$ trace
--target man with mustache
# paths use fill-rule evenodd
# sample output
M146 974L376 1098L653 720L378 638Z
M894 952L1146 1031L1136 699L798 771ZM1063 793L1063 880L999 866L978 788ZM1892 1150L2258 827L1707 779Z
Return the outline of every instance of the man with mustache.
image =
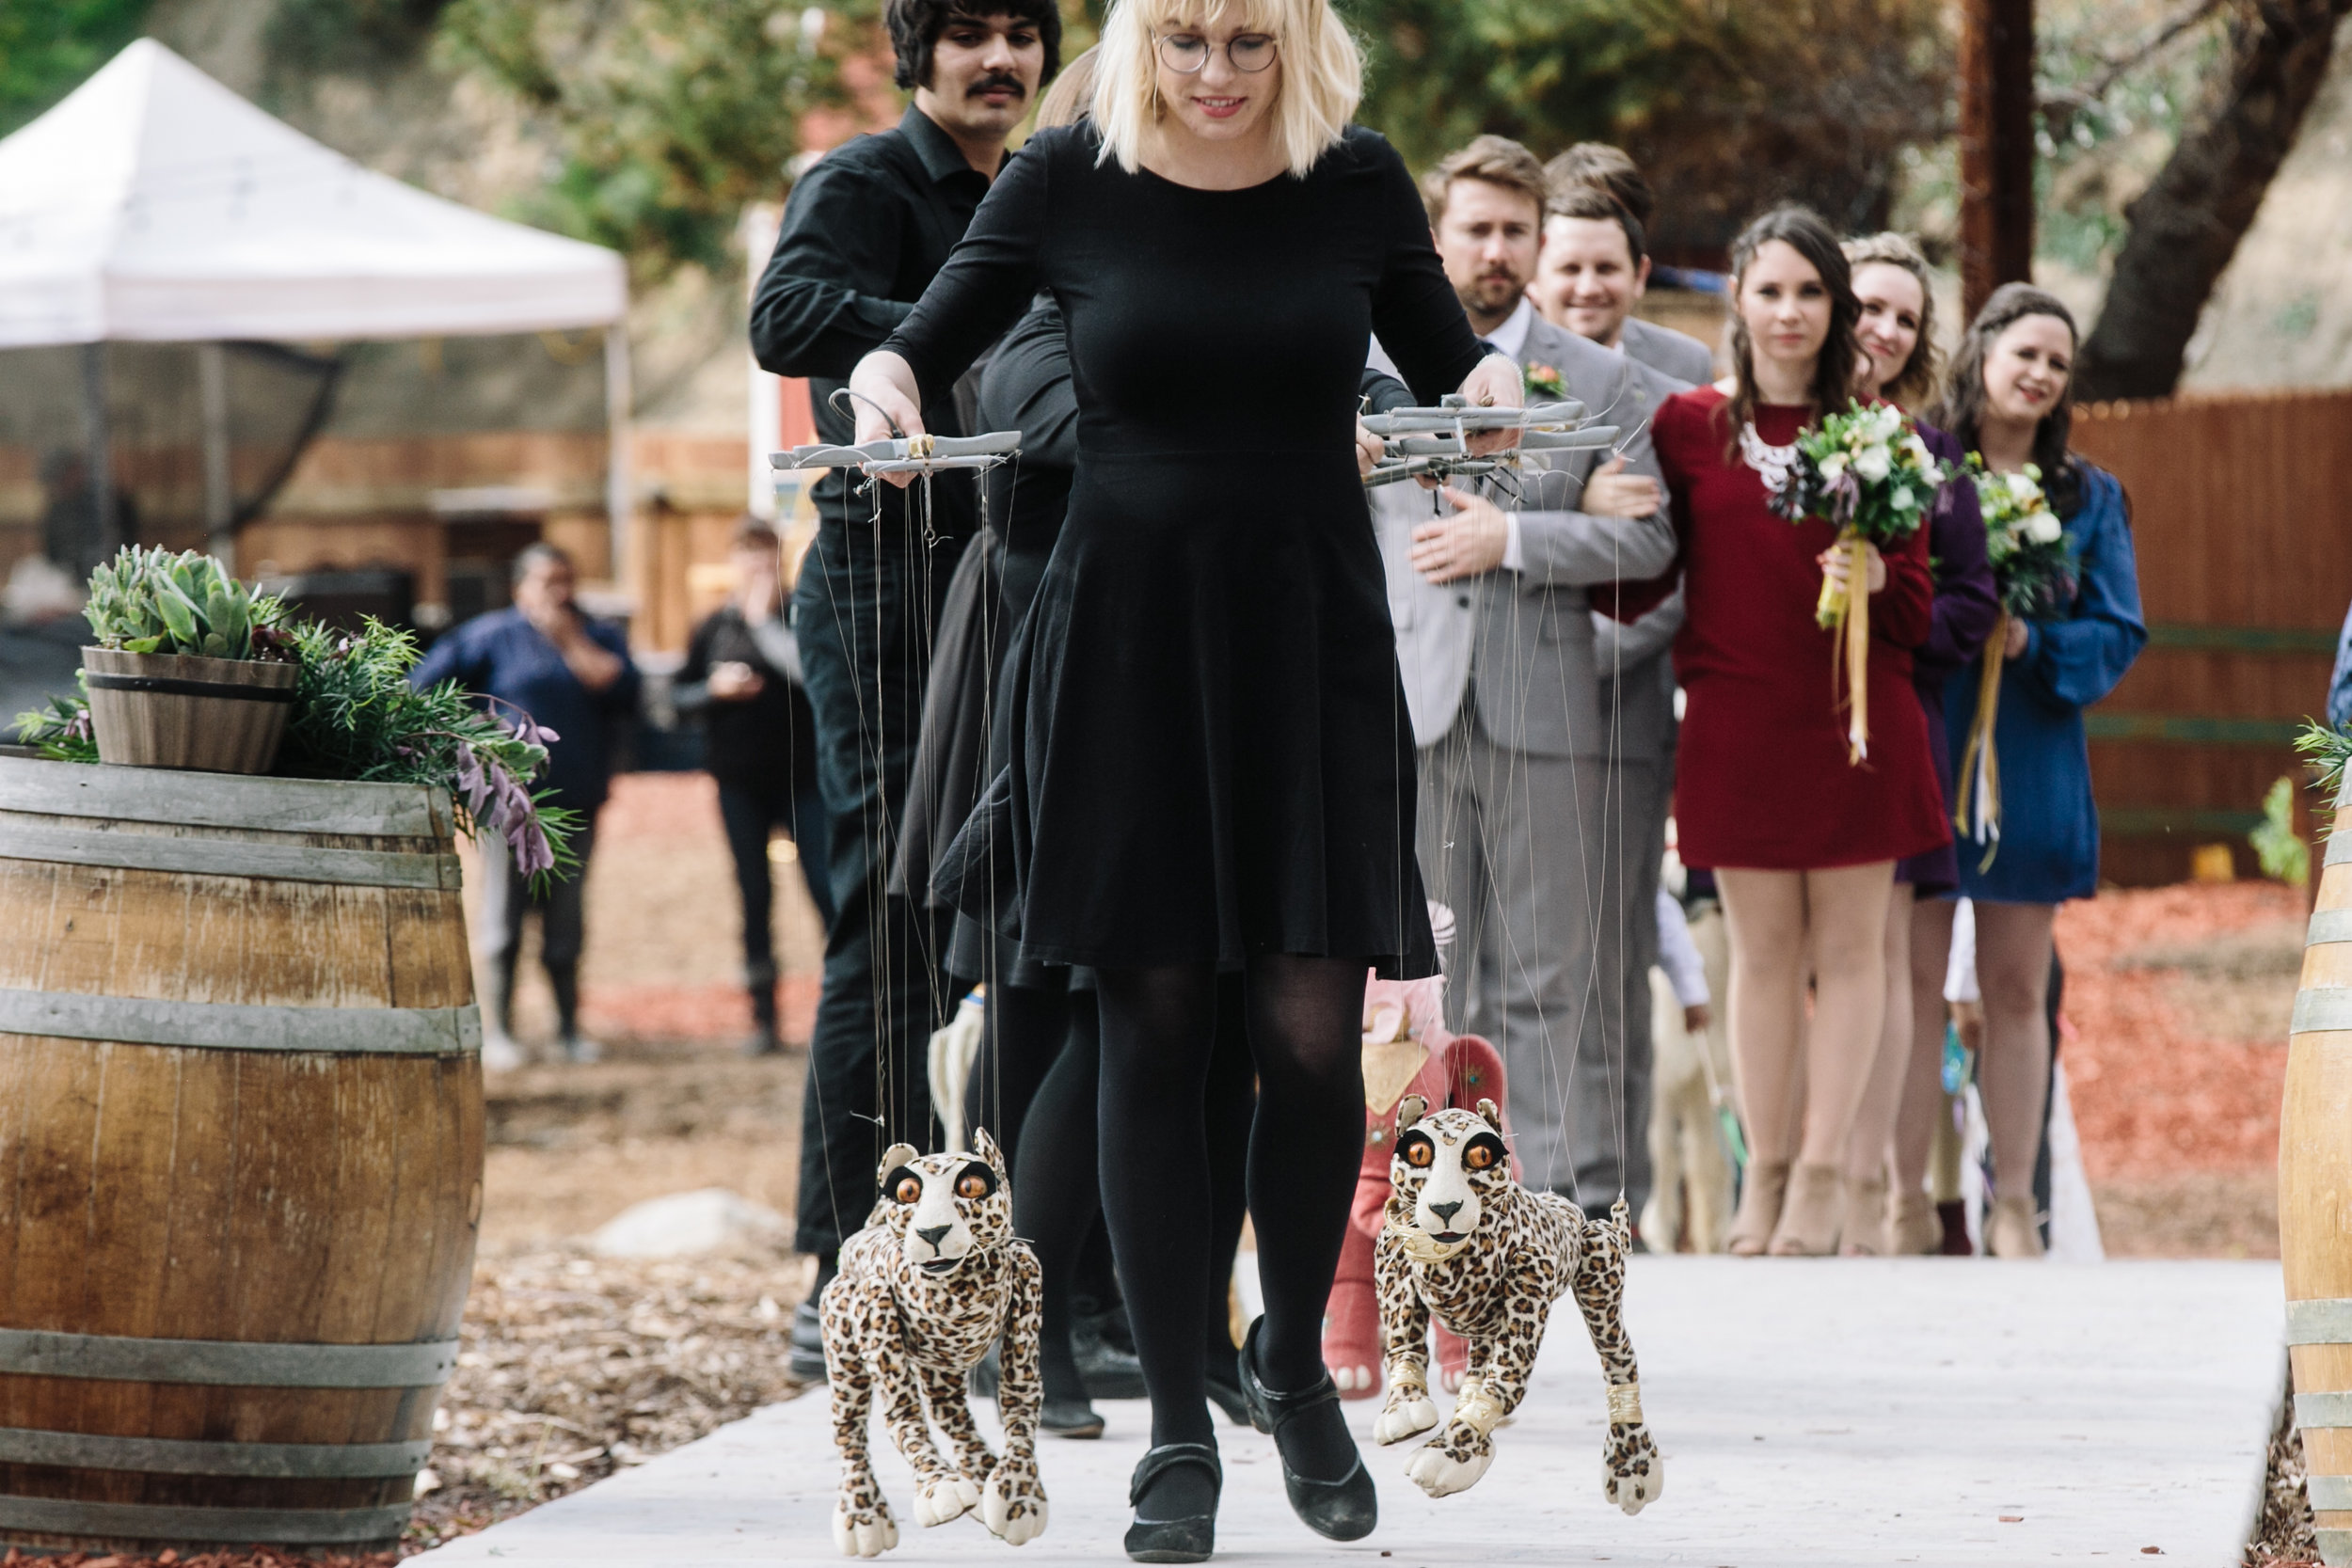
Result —
M793 589L792 620L816 726L819 789L831 824L830 867L834 907L804 1094L796 1247L818 1259L816 1285L793 1320L790 1371L811 1382L825 1375L815 1295L832 1276L840 1242L862 1225L874 1200L877 1154L895 1138L930 1148L931 1115L922 1053L946 1001L944 921L887 889L930 661L930 637L960 552L976 526L977 494L967 475L946 475L910 490L882 485L856 496L857 476L833 469L812 489L820 525ZM897 84L914 96L897 128L854 138L828 153L792 187L776 248L752 302L750 337L757 362L777 374L808 378L819 436L842 444L853 439L854 414L831 403L860 357L878 347L907 316L962 234L1006 157L1005 141L1059 65L1060 18L1053 0L888 0L883 15L896 51ZM934 435L963 435L969 396L951 395L922 413Z
M1525 464L1521 497L1460 483L1432 495L1408 484L1382 487L1375 504L1420 767L1419 852L1430 897L1454 908L1461 934L1448 996L1448 1022L1493 1039L1506 1058L1508 1109L1527 1182L1604 1207L1624 1188L1637 1212L1645 1196L1647 1036L1629 1036L1624 1007L1648 982L1627 966L1627 941L1654 911L1629 903L1621 823L1607 784L1613 736L1598 706L1587 586L1673 558L1676 546L1646 431L1641 385L1625 359L1539 317L1526 294L1540 255L1546 182L1540 164L1518 143L1486 135L1438 163L1423 180L1423 197L1439 257L1474 330L1523 367L1530 404L1567 397L1625 432L1621 454L1581 451Z

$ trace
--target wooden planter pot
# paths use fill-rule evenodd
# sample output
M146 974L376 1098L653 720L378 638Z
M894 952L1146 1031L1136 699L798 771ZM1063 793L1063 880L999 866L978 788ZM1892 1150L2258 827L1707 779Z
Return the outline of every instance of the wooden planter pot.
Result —
M103 763L243 774L264 773L275 760L294 698L300 669L296 663L129 653L86 646L82 655L94 736Z
M181 1553L261 1543L346 1551L393 1546L409 1517L412 1481L430 1450L436 1397L453 1366L482 1203L484 1124L479 1043L448 796L422 786L242 778L0 758L0 1556L7 1546Z

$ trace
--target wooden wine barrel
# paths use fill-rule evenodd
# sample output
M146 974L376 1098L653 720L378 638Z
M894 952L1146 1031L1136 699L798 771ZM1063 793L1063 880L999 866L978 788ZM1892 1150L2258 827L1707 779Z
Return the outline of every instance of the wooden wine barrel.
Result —
M451 1371L478 1227L484 1152L479 1039L447 796L417 786L318 783L0 758L0 1544L120 1550L267 1543L350 1549L391 1544L406 1522L439 1388Z
M2296 1420L2305 1449L2309 1499L2314 1511L2323 1560L2330 1565L2352 1564L2352 802L2340 794L2309 934L2299 990L2296 1000L2283 1100L2280 1152L2280 1223Z

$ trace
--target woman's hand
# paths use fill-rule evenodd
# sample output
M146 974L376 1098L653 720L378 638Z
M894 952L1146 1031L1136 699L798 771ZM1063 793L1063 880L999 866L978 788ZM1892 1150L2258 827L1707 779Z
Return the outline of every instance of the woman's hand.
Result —
M1520 408L1524 406L1524 384L1517 363L1502 355L1489 355L1478 363L1457 390L1474 406ZM1468 439L1467 451L1473 455L1483 455L1518 446L1520 433L1516 430L1475 433Z
M1356 424L1355 442L1360 478L1369 476L1385 451L1385 444L1382 438L1370 432L1359 418Z
M1817 556L1817 562L1829 578L1851 591L1850 575L1850 552L1844 545L1834 546ZM1867 594L1875 594L1883 591L1886 585L1888 573L1884 560L1874 544L1866 542Z
M918 390L910 366L897 354L878 351L862 357L848 382L855 415L854 445L902 435L911 436L924 433ZM908 472L880 476L902 489L915 477Z
M2004 654L2005 660L2015 660L2025 656L2029 639L2029 624L2022 619L2011 615L2007 622Z

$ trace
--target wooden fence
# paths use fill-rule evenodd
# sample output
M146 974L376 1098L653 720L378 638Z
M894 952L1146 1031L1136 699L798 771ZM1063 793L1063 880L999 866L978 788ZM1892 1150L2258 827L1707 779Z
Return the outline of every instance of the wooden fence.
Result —
M2352 391L2296 391L2098 404L2077 411L2075 447L2120 477L2129 492L2150 646L2115 692L2088 716L2092 768L2104 832L2103 876L2121 884L2143 886L2185 879L2194 847L2230 843L2241 876L2255 871L2245 835L2260 819L2263 796L2280 776L2303 777L2291 741L2303 718L2323 713L2335 641L2352 598Z

